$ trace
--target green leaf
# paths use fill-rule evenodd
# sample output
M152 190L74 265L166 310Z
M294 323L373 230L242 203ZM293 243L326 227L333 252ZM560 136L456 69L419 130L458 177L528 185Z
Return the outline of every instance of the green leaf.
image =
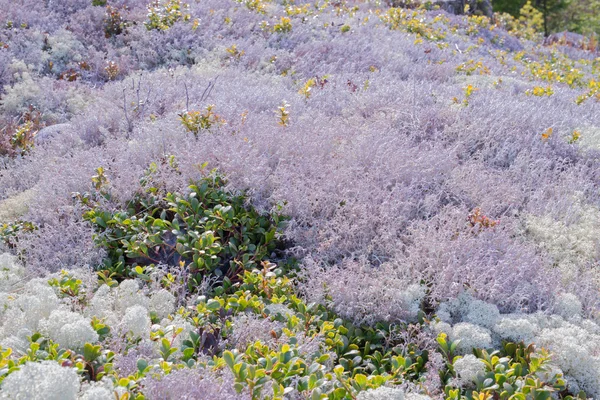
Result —
M366 388L367 382L367 378L365 375L361 374L357 374L354 376L354 380L355 380L357 384L359 384L361 388Z
M103 227L103 228L107 228L107 225L105 221L99 216L100 217L96 217L95 222L97 224Z
M228 351L225 351L223 354L223 358L225 362L229 367L232 371L234 368L235 362L235 358L232 352Z
M219 310L221 307L221 306L220 302L214 299L209 299L206 306L208 310L213 311Z
M143 374L147 367L148 367L148 363L147 361L143 359L139 359L137 362L137 367L140 374Z
M101 352L101 347L102 346L98 345L95 346L87 342L84 346L84 354L83 354L86 361L91 362L95 360L100 356Z

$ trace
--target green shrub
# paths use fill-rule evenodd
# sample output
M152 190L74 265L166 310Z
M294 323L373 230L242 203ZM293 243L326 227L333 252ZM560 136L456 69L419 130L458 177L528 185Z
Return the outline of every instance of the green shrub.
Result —
M237 194L225 189L226 180L215 171L189 187L187 193L165 193L158 187L152 186L151 180L157 168L154 163L140 182L145 191L129 202L126 210L109 211L102 208L98 200L103 197L109 199L108 181L102 168L98 168L98 174L92 178L93 194L76 195L83 204L89 208L84 215L84 219L92 223L98 232L95 236L96 243L107 251L106 268L118 278L143 275L143 266L162 264L183 269L189 273L189 289L199 284L206 275L213 276L221 280L234 280L243 270L255 268L280 245L281 230L286 219L278 213L262 214L247 204L247 197L243 194Z

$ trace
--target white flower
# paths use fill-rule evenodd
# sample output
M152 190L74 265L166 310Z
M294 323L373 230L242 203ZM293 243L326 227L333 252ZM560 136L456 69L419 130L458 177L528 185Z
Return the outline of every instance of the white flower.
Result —
M459 377L462 384L467 385L473 385L473 383L476 383L477 377L484 374L486 368L484 362L476 357L472 354L468 354L461 358L460 358L453 363L454 368Z
M91 321L80 314L64 310L54 310L48 318L40 322L40 331L55 342L59 344L61 348L79 350L83 348L86 343L95 343L99 339L98 335L91 326Z
M28 362L17 371L9 375L2 383L2 398L13 399L29 399L33 400L37 399L52 400L76 400L80 387L80 379L76 371L71 368L61 367L56 361L43 361L38 363Z

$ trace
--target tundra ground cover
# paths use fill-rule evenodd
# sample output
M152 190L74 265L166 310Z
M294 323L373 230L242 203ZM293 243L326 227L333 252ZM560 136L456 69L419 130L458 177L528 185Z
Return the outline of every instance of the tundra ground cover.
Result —
M509 19L449 15L439 10L391 8L378 2L228 1L0 1L0 99L0 236L2 243L0 394L7 398L225 398L539 398L600 395L600 351L598 258L600 89L599 62L593 47L542 46L534 27Z

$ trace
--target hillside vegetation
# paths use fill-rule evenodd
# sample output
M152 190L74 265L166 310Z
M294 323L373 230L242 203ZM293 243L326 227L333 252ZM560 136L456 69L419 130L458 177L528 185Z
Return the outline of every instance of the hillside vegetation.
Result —
M0 0L0 367L0 398L5 399L448 399L563 399L600 397L600 63L594 38L563 34L543 42L540 12L527 3L518 18L509 16L451 15L431 4L400 9L382 1L282 0Z

